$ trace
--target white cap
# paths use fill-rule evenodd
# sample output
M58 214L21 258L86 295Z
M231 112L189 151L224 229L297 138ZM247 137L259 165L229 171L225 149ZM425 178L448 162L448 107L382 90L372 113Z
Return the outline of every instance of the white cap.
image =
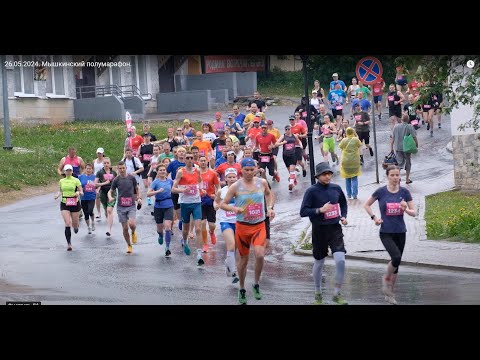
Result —
M63 170L64 172L68 170L72 170L73 172L73 168L72 165L68 164L64 166Z
M104 153L104 149L100 147L100 149L99 147L96 151L96 153L102 153L103 154Z
M228 174L233 174L237 175L237 170L234 168L227 168L225 171L225 176L230 175Z
M333 72L332 77L338 77L338 73L334 73Z

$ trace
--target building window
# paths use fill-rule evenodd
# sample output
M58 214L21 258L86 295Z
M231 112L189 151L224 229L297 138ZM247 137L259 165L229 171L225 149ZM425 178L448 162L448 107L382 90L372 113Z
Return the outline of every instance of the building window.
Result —
M17 96L22 95L35 96L34 85L34 78L33 55L14 55L13 58L15 63L20 66L14 66L14 70L15 86L14 95ZM25 64L29 64L30 62L33 66L22 66Z
M47 78L46 91L48 97L54 96L56 95L61 96L65 96L65 76L66 66L52 66L48 68L47 74ZM64 59L62 55L54 55L46 57L51 65L58 65L58 63L63 63Z

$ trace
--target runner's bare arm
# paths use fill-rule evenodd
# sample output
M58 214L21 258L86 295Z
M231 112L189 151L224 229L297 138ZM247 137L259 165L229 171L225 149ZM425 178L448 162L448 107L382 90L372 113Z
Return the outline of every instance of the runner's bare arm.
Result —
M58 175L62 176L63 167L64 165L65 157L64 157L60 160L57 171Z
M235 195L237 190L237 183L234 183L234 184L230 186L226 194L224 199L221 202L219 207L224 210L227 211L232 211L241 212L244 210L241 208L237 208L236 206L230 205L228 204Z
M176 177L172 186L171 192L174 193L183 193L184 191L184 189L178 187L178 186L183 174L183 172L180 168L177 172Z

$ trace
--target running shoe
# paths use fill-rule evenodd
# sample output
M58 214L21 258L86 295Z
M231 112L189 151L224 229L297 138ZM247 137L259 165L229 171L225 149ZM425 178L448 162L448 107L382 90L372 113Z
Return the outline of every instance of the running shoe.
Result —
M227 264L227 259L225 259L224 262L225 268L225 272L227 277L231 277L232 275L232 273L228 265Z
M323 305L323 301L322 294L320 293L315 293L315 297L314 304L317 305Z
M232 283L234 284L240 281L239 280L239 279L236 273L233 273L232 276Z
M88 227L88 234L89 234L93 233L91 231L91 227Z
M373 150L370 146L369 149L369 151L371 156L373 156L374 155Z
M69 244L67 248L67 251L72 251L72 246Z
M278 174L277 174L272 178L276 180L274 181L277 181L279 183L280 182L280 178Z
M206 244L205 243L202 247L202 252L204 253L208 253L209 249L208 245Z
M397 302L394 296L385 296L385 302L386 300L389 304L393 305L397 305Z
M214 232L210 232L210 236L212 245L215 245L217 241L216 236Z
M164 240L163 241L163 236L164 235L160 234L158 236L158 242L161 246L162 245Z
M191 251L189 245L185 243L183 247L184 252L186 255L190 255L191 253Z
M289 191L292 191L294 186L291 182L288 187Z
M171 255L171 251L167 248L166 247L165 253L165 257L169 257Z
M240 289L238 292L238 301L240 305L245 305L247 304L246 291L245 289Z
M304 168L302 171L303 177L306 177L307 173L307 172Z
M348 305L348 302L343 298L341 294L338 294L332 297L332 301L338 305Z
M197 258L197 266L201 266L205 264L204 259L203 261L202 257L198 257L200 258Z
M95 224L92 220L92 224L91 229L93 231L95 231Z
M386 275L383 275L382 278L382 291L385 296L394 296L392 283L386 280Z
M255 299L260 300L262 299L262 294L259 287L259 284L255 284L252 286Z
M152 202L150 197L147 197L147 205L150 206L152 205Z
M131 245L128 245L127 249L127 253L129 253L129 254L133 252L133 249Z
M132 232L132 244L137 244L137 235L135 231L133 234Z

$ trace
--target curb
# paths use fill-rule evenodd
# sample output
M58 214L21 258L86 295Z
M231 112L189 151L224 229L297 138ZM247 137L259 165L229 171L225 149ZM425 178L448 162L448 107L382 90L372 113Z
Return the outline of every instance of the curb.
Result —
M407 265L421 267L425 267L439 269L451 270L471 272L475 272L480 273L480 268L474 268L457 266L438 264L425 263L409 261L402 261L402 265ZM344 257L347 259L361 260L366 261L386 264L389 261L386 259L376 258L372 257L357 255L350 255L348 254ZM293 251L294 255L303 256L312 256L312 250L304 250L296 247Z

